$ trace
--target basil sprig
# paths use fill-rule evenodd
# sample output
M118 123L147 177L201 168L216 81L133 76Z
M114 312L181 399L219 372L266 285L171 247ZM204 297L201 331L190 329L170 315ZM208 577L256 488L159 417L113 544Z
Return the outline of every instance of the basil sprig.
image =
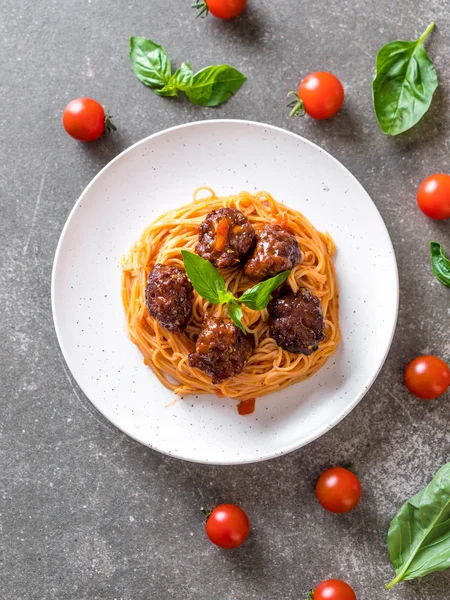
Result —
M438 85L436 69L426 53L423 43L434 27L432 22L421 37L416 41L396 41L388 44L381 48L377 55L376 62L376 74L372 86L374 107L377 118L383 132L389 135L397 135L406 131L418 123L427 111L431 103L434 92Z
M450 288L450 260L445 256L443 247L440 243L436 242L430 242L430 247L431 257L430 255L432 269L433 273L440 282Z
M421 491L406 502L394 518L390 526L388 534L388 546L390 557L396 572L396 576L387 586L388 590L401 581L420 578L430 573L447 569L450 565L450 539L449 532L450 510L450 462L439 469L430 483Z
M254 310L264 310L270 301L271 293L287 279L291 271L285 271L272 278L259 283L245 292L240 298L236 298L231 292L227 290L225 280L211 263L196 254L185 250L181 250L184 266L188 277L197 293L212 304L226 304L229 317L245 334L245 329L242 323L243 314L240 303Z
M179 91L183 91L191 102L204 106L216 106L228 100L232 94L238 91L246 79L244 75L234 68L228 65L219 65L206 67L194 74L191 66L187 61L182 63L181 67L172 74L170 59L165 49L151 40L144 37L130 37L130 59L135 73L140 81L151 88L157 94L161 96L177 96Z

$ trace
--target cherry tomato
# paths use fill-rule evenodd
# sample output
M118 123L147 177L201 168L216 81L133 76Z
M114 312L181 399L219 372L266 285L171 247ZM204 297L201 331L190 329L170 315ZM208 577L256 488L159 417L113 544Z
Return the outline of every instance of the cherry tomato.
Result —
M115 130L115 126L110 122L110 117L106 116L102 105L90 98L79 98L70 102L64 110L62 118L63 125L67 133L79 141L88 142L98 139L104 132L105 128Z
M361 494L361 485L356 475L347 469L340 467L333 467L322 474L319 478L316 485L316 495L319 502L325 509L331 512L339 514L345 513L350 511L356 507L360 500Z
M248 518L244 511L236 505L230 504L223 504L216 507L207 518L205 527L208 537L214 544L223 548L234 548L242 544L246 539L249 533L250 525Z
M439 173L441 174L435 174L425 179L419 186L417 194L417 201L419 207L425 215L433 219L440 220L450 218L450 175Z
M313 596L314 600L357 600L354 590L346 583L340 580L328 580L321 583L314 591Z
M315 119L321 120L330 118L338 112L342 105L344 100L344 90L340 81L332 74L328 72L314 72L305 77L301 82L298 89L297 97L298 101L291 112L291 116L294 116L298 111L303 109L310 116Z
M420 398L429 400L434 399L444 394L447 390L450 384L450 371L448 366L444 361L437 357L429 355L424 355L416 358L409 363L405 372L405 383L411 393Z
M195 8L199 9L199 15L206 14L210 11L215 17L226 20L233 19L242 13L246 6L248 0L202 0L193 4Z

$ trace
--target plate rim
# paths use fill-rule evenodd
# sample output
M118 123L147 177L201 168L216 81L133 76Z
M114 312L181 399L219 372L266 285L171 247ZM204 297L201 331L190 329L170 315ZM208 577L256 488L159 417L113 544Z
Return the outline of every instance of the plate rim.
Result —
M90 181L77 198L64 224L59 237L54 256L51 275L51 298L52 318L59 347L71 376L88 400L99 413L120 432L142 445L166 456L198 464L228 466L259 463L286 455L311 443L333 429L358 405L373 385L384 365L390 351L396 330L399 312L399 301L400 293L398 264L394 246L387 226L377 206L365 188L346 166L326 150L317 144L298 134L278 126L245 119L207 119L183 123L155 132L138 141L126 148L106 164L100 170ZM62 338L61 331L58 326L56 303L56 271L65 237L80 203L103 173L126 154L152 139L180 129L213 124L224 124L229 123L255 126L283 133L296 138L320 151L345 171L360 187L372 203L387 234L394 263L395 289L395 308L388 343L385 348L383 356L377 369L362 390L347 407L339 412L328 422L298 443L292 444L278 451L265 456L257 457L250 459L224 461L216 460L212 461L183 456L181 452L169 452L155 445L144 442L118 424L115 417L107 417L88 394L72 372Z

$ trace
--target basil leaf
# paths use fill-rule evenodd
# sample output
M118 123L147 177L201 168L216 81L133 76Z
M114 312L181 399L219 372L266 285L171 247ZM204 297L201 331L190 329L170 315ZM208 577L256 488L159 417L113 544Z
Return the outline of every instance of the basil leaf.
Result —
M184 61L181 66L174 74L171 79L171 81L173 80L179 90L183 90L189 85L191 80L193 76L193 71L189 61Z
M140 81L153 89L157 92L166 86L171 77L171 64L167 53L163 47L144 37L130 37L130 58L134 72Z
M383 132L390 135L397 135L404 132L414 126L423 116L427 112L438 83L436 71L423 46L423 42L435 26L432 22L422 36L416 41L397 41L387 44L378 52L376 60L376 75L372 85L374 107L377 118Z
M189 100L194 103L204 106L216 106L228 100L231 95L240 89L246 78L242 73L228 65L222 65L207 67L196 73L189 82L183 89Z
M240 305L234 300L229 303L227 307L228 315L235 325L237 325L245 334L247 333L242 323L243 313Z
M223 293L226 293L225 281L214 266L208 261L193 253L183 250L181 250L183 260L186 273L194 288L200 296L208 301L212 304L218 304L223 302Z
M259 283L245 292L238 300L253 310L263 310L267 305L269 303L272 292L282 284L287 279L291 272L290 270L281 273L265 281Z
M189 63L190 62L184 61L181 66L171 77L169 81L165 87L156 92L160 95L165 96L177 96L179 90L184 90L189 84L193 76L193 72L192 68Z
M440 243L436 242L430 242L431 258L431 264L433 273L440 282L450 288L450 260L445 256L443 247Z
M402 580L409 580L422 577L432 572L441 571L450 567L450 462L439 469L430 483L422 490L404 504L391 523L388 534L388 546L390 557L396 572L396 576L387 586L388 590Z
M210 66L203 69L194 75L192 68L186 60L172 76L170 59L164 48L151 40L144 37L138 37L132 36L130 40L130 58L135 74L141 82L153 89L155 93L161 96L177 96L179 90L183 91L191 102L205 106L216 106L224 102L239 89L246 79L244 75L229 65Z
M230 291L226 291L218 290L218 293L219 303L223 304L227 304L235 300L234 296Z

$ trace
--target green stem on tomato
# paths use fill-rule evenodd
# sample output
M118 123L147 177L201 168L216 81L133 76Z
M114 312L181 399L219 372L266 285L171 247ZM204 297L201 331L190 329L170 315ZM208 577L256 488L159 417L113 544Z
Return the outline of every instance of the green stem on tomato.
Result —
M117 131L117 128L112 121L112 116L107 114L105 118L105 132L116 131Z
M290 93L289 91L288 98L290 95L294 95L296 99L287 105L289 106L293 106L289 116L293 117L299 114L299 116L303 116L305 113L304 105L303 102L295 91L291 91Z
M211 510L206 509L203 507L199 508L204 515L205 517L205 522L207 521L212 512Z
M194 2L191 6L192 8L196 8L198 11L197 18L200 17L204 17L208 15L209 11L206 0L200 0L202 1Z
M348 463L342 463L342 464L338 466L340 466L345 469L353 473L354 473L354 467L352 463L350 462L346 462Z

